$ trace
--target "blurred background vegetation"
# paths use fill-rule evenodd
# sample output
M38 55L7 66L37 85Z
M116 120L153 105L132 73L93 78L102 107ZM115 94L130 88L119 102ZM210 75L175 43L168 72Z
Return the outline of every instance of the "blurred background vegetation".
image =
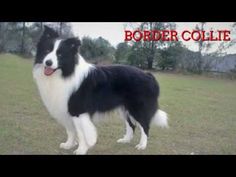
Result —
M210 53L205 52L210 49L212 44L206 41L200 41L196 42L198 46L198 51L189 50L181 41L171 42L155 41L123 42L120 43L116 46L112 46L109 41L101 37L93 38L86 36L81 39L82 43L80 50L82 56L90 62L96 64L124 64L136 66L142 69L167 71L170 72L179 72L201 74L206 73L210 73L214 75L219 75L223 74L228 76L231 78L236 78L236 54L226 54L225 50L236 43L235 38L228 43L224 42L220 44L216 51ZM36 51L36 45L43 30L45 24L55 29L63 37L72 37L74 36L71 23L65 22L0 22L0 53L13 53L28 58L33 58ZM172 22L171 23L157 22L142 22L138 28L141 30L151 30L176 29L176 24ZM206 23L202 22L196 25L196 30L204 30ZM232 28L232 32L236 32L236 24L233 23Z

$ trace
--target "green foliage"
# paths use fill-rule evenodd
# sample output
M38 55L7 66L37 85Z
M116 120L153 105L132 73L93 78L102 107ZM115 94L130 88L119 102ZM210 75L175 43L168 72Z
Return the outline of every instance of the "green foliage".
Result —
M107 40L101 37L94 39L93 39L89 37L83 37L82 40L82 44L80 48L81 55L85 58L89 60L94 60L92 61L98 62L102 60L108 60L112 61L114 60L114 56L115 50Z
M72 37L73 35L71 27L69 23L59 22L60 23L31 22L1 22L0 25L0 52L11 53L21 54L25 56L29 56L31 57L35 54L36 50L36 45L39 39L40 35L43 30L43 25L45 24L52 27L59 32L60 31L63 37Z
M115 54L115 62L118 63L123 63L123 64L127 63L129 55L130 55L131 51L131 46L130 46L125 42L121 42L123 43L119 43L117 46L117 48Z
M140 68L146 68L146 59L144 48L142 48L141 43L142 42L137 42L131 47L127 60L128 64L133 65Z
M182 53L184 50L184 49L181 45L181 43L177 43L174 45L172 45L169 47L160 51L160 58L158 60L158 65L162 70L169 69L173 70L176 69L177 65L179 62L181 58Z
M96 50L95 52L96 47L94 42L93 41L90 37L84 37L82 40L82 44L80 48L81 55L87 59L90 59L95 58L96 54Z
M155 58L157 49L166 48L170 46L171 44L171 42L164 42L160 40L157 41L153 40L151 41L145 41L133 42L131 52L128 53L128 57L127 57L129 65L130 64L144 68L152 69L153 67L153 63L155 63ZM174 29L175 29L175 25L174 23L154 22L143 22L138 28L142 30L151 30L149 31L155 30ZM122 55L126 56L125 54ZM116 58L119 59L119 58L120 57ZM136 56L136 60L135 58Z

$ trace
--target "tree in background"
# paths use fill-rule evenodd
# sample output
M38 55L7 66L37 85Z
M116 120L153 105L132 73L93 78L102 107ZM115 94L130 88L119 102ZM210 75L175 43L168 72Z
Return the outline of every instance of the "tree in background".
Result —
M20 50L21 54L24 54L25 52L25 39L26 25L25 27L26 23L27 22L22 22L22 31L21 44L21 52Z
M1 36L3 36L4 46L4 50L2 52L20 53L21 52L22 40L22 22L6 22L4 26L5 28L5 30L3 30Z
M109 42L109 41L101 37L93 39L89 37L83 37L82 40L82 44L80 48L80 52L82 56L86 59L91 60L96 63L98 62L105 61L105 60L111 63L114 59L115 49Z
M4 52L20 54L32 57L34 54L36 50L36 45L41 34L43 30L43 25L45 24L50 26L58 30L62 33L62 37L72 37L73 35L72 29L70 23L60 22L56 23L36 22L1 22L0 25L0 52Z
M198 44L198 57L195 58L194 62L193 72L200 74L204 71L209 71L212 66L212 64L214 60L207 60L203 59L206 58L203 56L216 56L214 57L222 56L226 55L226 50L236 44L236 40L234 37L232 40L227 42L223 41L219 43L220 42L217 42L218 46L215 46L216 49L214 51L210 52L208 51L213 48L214 44L213 42L209 41L204 41L200 40L195 42ZM196 30L207 31L206 29L207 23L205 22L201 22L197 24L195 28ZM231 26L231 34L236 32L236 23L233 23ZM210 32L206 32L206 36L208 36ZM212 28L209 30L213 30Z
M235 35L236 29L236 23L233 23L231 27L231 41L227 42L217 42L218 46L213 42L205 41L197 41L198 51L194 52L190 50L178 41L176 42L158 41L120 42L115 49L107 40L101 37L93 39L89 37L82 37L82 44L80 51L83 57L95 63L104 63L109 64L113 62L116 63L133 65L145 69L152 69L152 68L164 70L174 70L176 69L189 72L197 73L201 73L204 71L208 71L215 67L218 62L218 64L225 59L218 56L224 56L227 49L235 45L236 41ZM70 23L62 22L0 22L0 53L7 52L33 57L36 51L36 46L40 36L43 31L43 26L47 25L55 29L61 34L63 38L70 37L74 37ZM137 23L131 27L134 29L147 30L158 30L175 29L175 23L151 22L145 22L143 23ZM208 23L202 22L200 23L196 23L195 29L207 31ZM213 49L215 44L216 51L208 52Z
M150 41L145 41L133 42L132 45L132 52L136 53L135 55L131 55L133 56L138 55L139 57L138 61L140 61L139 65L146 68L151 69L153 68L153 64L155 59L156 53L158 48L163 48L167 47L172 43L170 42L163 42L162 40L154 41L156 40L152 40ZM156 30L165 30L169 29L174 30L176 27L175 23L155 22L144 22L139 25L138 29L142 30L151 30L149 31ZM133 59L133 57L129 57L129 61L132 61L132 63L134 62ZM134 63L138 64L137 61ZM141 61L144 60L146 61Z
M112 55L114 55L115 50L109 42L109 41L101 37L99 37L93 42L95 42L97 57L105 56L112 57Z
M147 68L147 63L146 52L145 54L144 49L140 43L141 42L137 42L135 43L134 43L130 50L130 54L129 52L127 60L128 64L133 65L140 68L144 68L143 69Z
M36 46L40 36L43 31L43 25L47 25L53 28L60 33L62 38L66 38L74 36L71 25L70 23L62 22L5 22L0 24L0 52L14 53L32 57L36 51ZM108 60L112 62L114 60L115 48L111 46L111 44L104 38L100 37L96 39L92 39L88 37L82 38L81 52L85 58L92 59L98 61L103 60Z
M181 42L175 42L174 45L170 45L170 46L161 50L159 48L159 52L157 52L158 56L157 55L158 59L157 66L163 70L167 70L165 69L171 70L175 70L178 66L178 64L181 64L182 54L186 49Z
M72 27L70 23L68 22L45 22L44 25L47 25L53 28L59 33L62 38L64 38L73 37L74 35L72 31Z
M95 52L96 47L94 42L92 38L88 37L83 37L82 40L82 44L80 48L80 52L83 57L89 60L90 60L96 57L96 50Z
M148 67L148 69L152 69L153 65L153 64L157 50L156 49L164 48L168 47L171 43L172 42L163 42L162 40L158 40L158 41L153 40L151 41L143 41L143 46L144 52L146 56ZM169 29L174 30L176 27L175 23L171 23L157 22L145 22L141 24L141 29L144 30L167 30Z
M0 25L0 37L1 35L0 40L0 53L4 52L5 50L7 38L6 39L7 27L7 22L1 22Z
M233 37L231 37L231 41L226 42L224 41L220 43L216 51L215 51L210 55L217 56L221 56L226 55L225 51L236 44L236 22L234 22L231 26L231 35L233 35Z
M204 65L203 56L203 52L207 52L211 47L212 45L213 44L208 41L198 40L200 41L195 41L198 45L198 56L196 60L195 61L194 66L195 64L194 68L194 72L201 74L203 70L203 63ZM197 29L195 30L205 31L206 22L202 22L198 24L197 24L195 28ZM208 35L209 35L209 33L205 34Z
M131 46L129 46L127 42L121 42L123 43L119 43L117 46L115 54L115 63L126 64L130 53L131 51Z

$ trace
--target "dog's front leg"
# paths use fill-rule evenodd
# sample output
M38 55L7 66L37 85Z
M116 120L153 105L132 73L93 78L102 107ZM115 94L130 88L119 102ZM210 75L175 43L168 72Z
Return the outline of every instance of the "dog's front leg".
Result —
M63 126L66 128L67 137L67 141L65 143L61 143L60 146L60 148L67 149L67 150L72 148L76 146L78 144L77 141L76 129L75 129L72 118L71 117L71 121L68 120L66 125Z
M79 144L78 148L73 152L76 154L86 154L89 148L95 145L95 144L97 140L97 134L96 129L91 120L89 114L85 113L83 114L82 114L78 117L73 117L73 120L77 133Z

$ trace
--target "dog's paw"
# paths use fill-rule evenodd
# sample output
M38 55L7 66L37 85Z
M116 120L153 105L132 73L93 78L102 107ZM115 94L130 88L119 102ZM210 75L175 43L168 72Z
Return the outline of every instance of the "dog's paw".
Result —
M67 143L62 143L60 144L60 148L68 150L76 146L76 143L69 143L65 142Z
M125 138L120 138L122 139L118 139L117 142L118 143L130 143L130 140Z
M84 148L80 148L80 147L74 151L73 154L78 155L86 155L87 151L88 150Z
M142 150L146 149L146 145L144 144L138 144L134 147L138 150Z

